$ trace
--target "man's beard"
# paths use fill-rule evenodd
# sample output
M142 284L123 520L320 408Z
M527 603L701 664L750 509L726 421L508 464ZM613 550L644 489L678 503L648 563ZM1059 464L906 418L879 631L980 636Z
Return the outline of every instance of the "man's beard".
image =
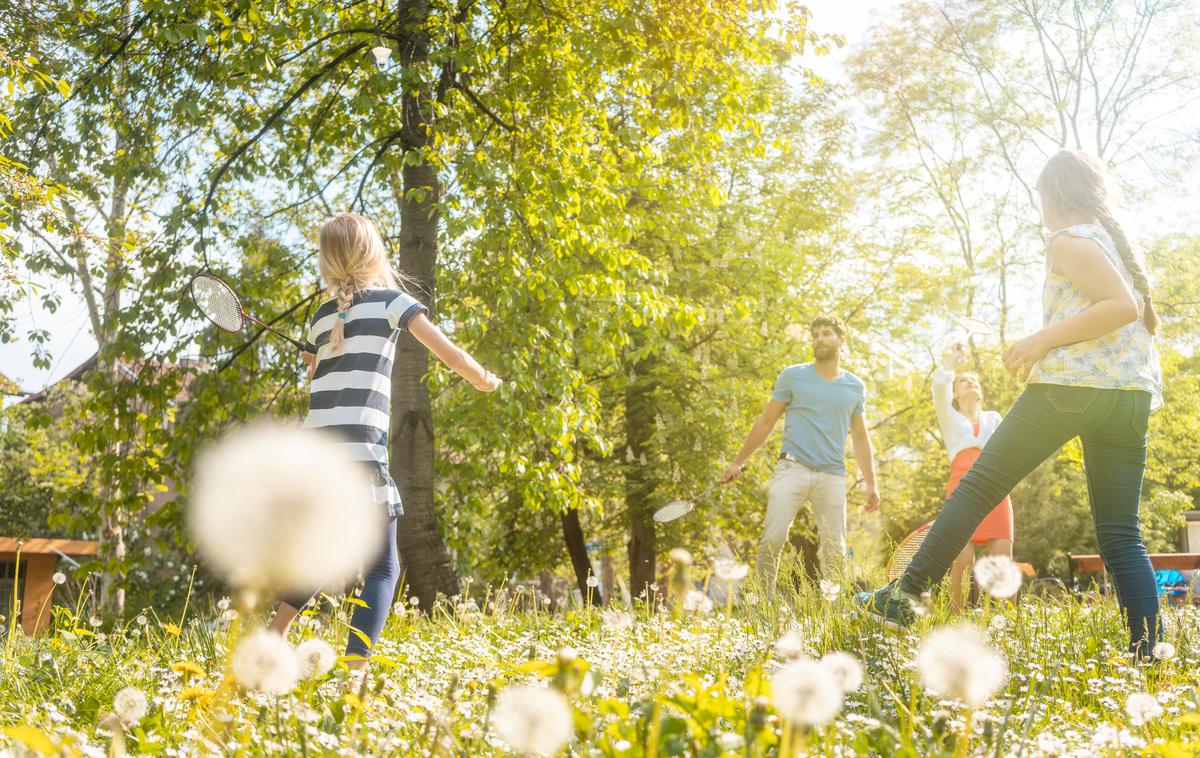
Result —
M836 349L832 347L816 347L814 350L814 356L818 359L828 359L834 357L836 354Z

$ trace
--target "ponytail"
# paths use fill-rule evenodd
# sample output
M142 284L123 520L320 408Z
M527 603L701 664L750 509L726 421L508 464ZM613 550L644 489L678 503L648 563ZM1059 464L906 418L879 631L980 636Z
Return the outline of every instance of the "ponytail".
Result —
M1107 207L1102 205L1094 210L1101 224L1113 240L1116 248L1133 280L1134 287L1142 295L1144 326L1151 335L1156 335L1160 320L1153 305L1148 276L1133 250L1123 229L1113 216Z

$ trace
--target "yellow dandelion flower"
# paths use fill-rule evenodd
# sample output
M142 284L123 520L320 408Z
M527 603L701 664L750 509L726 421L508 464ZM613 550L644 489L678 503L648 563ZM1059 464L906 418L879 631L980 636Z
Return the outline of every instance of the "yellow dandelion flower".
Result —
M187 687L177 693L177 697L180 701L187 702L194 702L198 704L202 704L211 698L213 693L200 687Z
M199 677L203 677L207 674L199 665L193 662L185 660L181 660L170 665L170 669L185 675L191 675Z

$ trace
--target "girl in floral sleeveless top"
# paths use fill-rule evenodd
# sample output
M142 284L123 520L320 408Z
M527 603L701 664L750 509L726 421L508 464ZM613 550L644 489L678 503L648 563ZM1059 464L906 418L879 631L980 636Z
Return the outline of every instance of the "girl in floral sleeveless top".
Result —
M913 623L912 600L942 578L979 523L1012 488L1065 443L1079 436L1099 551L1115 583L1119 602L1130 630L1130 650L1146 658L1159 637L1158 600L1152 567L1140 534L1138 511L1147 451L1147 430L1150 411L1162 403L1161 376L1153 339L1158 323L1146 274L1111 210L1103 171L1095 159L1078 151L1062 150L1049 160L1038 179L1043 221L1049 232L1043 300L1043 329L1009 347L1003 359L1011 374L1030 382L981 451L980 456L943 507L917 555L899 580L873 593L862 593L859 599L868 612L894 628Z

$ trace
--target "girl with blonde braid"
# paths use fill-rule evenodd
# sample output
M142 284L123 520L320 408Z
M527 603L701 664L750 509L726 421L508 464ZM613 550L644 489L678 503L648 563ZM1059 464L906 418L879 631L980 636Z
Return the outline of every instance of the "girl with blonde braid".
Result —
M358 635L350 634L346 650L353 667L364 671L370 648L377 642L386 621L400 572L396 544L397 519L403 510L399 491L389 472L388 439L392 364L399 331L406 330L479 391L493 392L503 383L452 342L426 317L428 308L401 288L398 275L389 262L380 232L368 218L345 212L326 221L319 231L319 271L329 297L314 312L307 338L313 352L302 354L309 367L310 393L309 410L304 427L325 429L335 434L352 457L368 466L373 476L375 501L388 511L387 532L383 550L366 575L361 598L367 605L356 607L350 624L369 639L370 647ZM300 609L310 601L315 592L307 595L286 595L270 627L283 635Z

